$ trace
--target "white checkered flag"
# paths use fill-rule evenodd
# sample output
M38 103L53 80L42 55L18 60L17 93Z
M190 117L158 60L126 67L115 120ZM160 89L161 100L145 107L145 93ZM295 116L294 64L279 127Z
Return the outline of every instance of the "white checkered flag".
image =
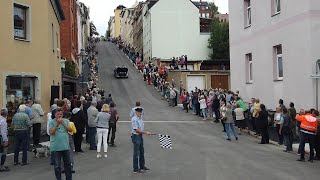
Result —
M158 134L160 144L161 148L170 149L172 149L172 144L171 139L169 135L166 135Z

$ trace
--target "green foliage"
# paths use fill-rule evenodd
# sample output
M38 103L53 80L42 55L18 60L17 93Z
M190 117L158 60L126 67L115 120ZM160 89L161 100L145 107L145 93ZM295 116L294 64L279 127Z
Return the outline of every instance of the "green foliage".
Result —
M219 14L218 10L218 6L216 6L214 2L210 2L209 5L209 10L214 14Z
M76 75L76 64L72 61L66 61L65 64L65 71L66 75L73 77L76 77L77 73Z
M221 22L220 23L219 18L213 18L211 27L212 29L210 37L208 41L209 45L208 46L211 50L210 57L212 60L217 59L228 59L230 58L229 49L229 23L227 22Z

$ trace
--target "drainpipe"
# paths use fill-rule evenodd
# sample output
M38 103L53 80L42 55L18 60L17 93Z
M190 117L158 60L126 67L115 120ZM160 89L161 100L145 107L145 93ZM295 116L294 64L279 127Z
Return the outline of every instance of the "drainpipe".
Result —
M320 78L316 77L316 109L318 110L318 100L319 102L318 97L319 93L318 92L318 79ZM316 63L316 76L318 75L320 66L320 59L318 59Z
M153 47L152 40L152 19L150 10L149 9L150 21L150 42L151 46L150 51L151 51L150 56L150 61L151 61L153 57L152 54L153 54L152 47Z

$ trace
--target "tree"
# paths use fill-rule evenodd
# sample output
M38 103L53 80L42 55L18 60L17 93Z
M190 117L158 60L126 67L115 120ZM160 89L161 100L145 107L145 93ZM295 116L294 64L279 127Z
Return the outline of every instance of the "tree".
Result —
M211 2L208 4L209 8L209 9L212 13L212 15L217 14L219 14L218 9L218 8L215 4L214 2Z
M219 18L213 18L211 27L212 29L210 37L208 41L209 45L207 46L212 50L209 56L212 60L217 59L228 59L230 58L229 49L229 23L227 22L220 22Z
M66 61L65 64L65 71L66 75L73 77L76 77L76 64L72 61Z

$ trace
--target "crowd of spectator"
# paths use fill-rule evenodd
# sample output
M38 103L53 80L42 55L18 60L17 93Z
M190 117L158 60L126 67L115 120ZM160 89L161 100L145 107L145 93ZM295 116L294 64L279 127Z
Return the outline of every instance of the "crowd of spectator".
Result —
M298 155L300 155L299 161L304 161L305 152L304 147L306 142L309 142L310 148L310 156L309 160L311 163L315 159L320 161L320 127L317 122L320 122L319 111L314 109L307 110L301 109L298 114L292 101L288 108L284 105L284 101L280 98L278 107L270 107L269 109L257 98L251 98L251 102L245 102L242 98L238 91L234 92L222 89L200 89L196 88L188 93L184 88L182 81L177 85L173 78L169 84L167 77L168 68L159 68L150 62L144 65L143 68L137 66L142 73L144 78L148 85L153 85L157 90L161 92L163 98L168 101L169 106L176 107L179 101L183 104L182 108L187 114L191 108L193 114L202 117L204 121L211 119L216 123L220 122L223 126L223 132L226 132L227 140L231 142L230 129L231 129L237 141L243 132L250 134L252 131L254 136L261 137L261 144L268 144L270 141L269 133L275 131L277 136L276 140L279 145L286 145L284 152L293 152L293 141L298 139L299 143ZM179 69L178 65L181 65L181 69L185 66L187 70L187 56L185 55L177 58L173 57L168 69ZM124 49L124 53L131 59L133 63L137 63L127 54L135 50L127 46L119 38L116 43L120 49ZM316 150L316 155L313 154Z

